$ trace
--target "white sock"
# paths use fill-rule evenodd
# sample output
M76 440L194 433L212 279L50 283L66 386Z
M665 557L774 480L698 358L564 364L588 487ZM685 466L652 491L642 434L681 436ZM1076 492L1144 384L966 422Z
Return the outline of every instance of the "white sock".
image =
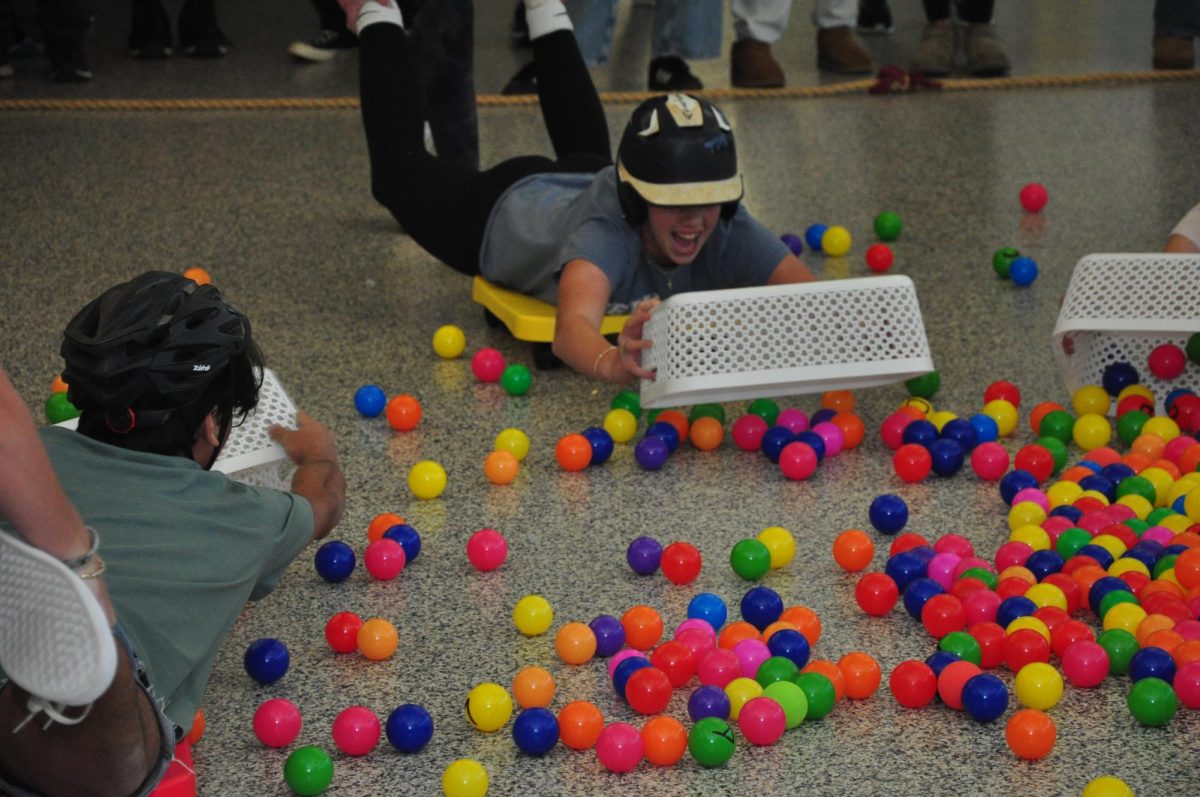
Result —
M365 27L378 23L389 23L397 25L403 28L403 22L400 11L394 0L392 5L385 6L375 0L366 0L359 10L356 22L356 33L360 35Z
M569 16L561 0L524 0L528 30L531 40L559 30L574 30Z

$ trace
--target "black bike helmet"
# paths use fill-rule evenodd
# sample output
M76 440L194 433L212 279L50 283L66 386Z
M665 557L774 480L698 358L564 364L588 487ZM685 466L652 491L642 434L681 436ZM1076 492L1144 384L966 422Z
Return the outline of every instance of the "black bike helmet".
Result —
M83 411L95 409L105 411L110 429L117 432L163 424L175 411L198 400L210 384L247 345L250 338L249 320L223 300L214 285L199 285L186 277L166 272L147 272L125 283L112 287L86 306L68 323L60 352L65 360L64 379L69 385L69 401Z
M743 193L743 180L738 168L732 128L718 108L706 100L683 94L673 94L645 100L633 113L619 144L617 162L618 193L624 218L635 227L645 220L646 203L665 206L721 205L723 218L733 217Z

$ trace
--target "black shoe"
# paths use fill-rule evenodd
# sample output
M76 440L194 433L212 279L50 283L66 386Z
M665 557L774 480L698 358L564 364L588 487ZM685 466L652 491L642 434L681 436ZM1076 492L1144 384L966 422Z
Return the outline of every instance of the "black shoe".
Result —
M86 60L83 50L82 41L76 40L53 39L47 36L47 49L51 62L50 80L57 83L72 83L85 82L92 79L93 74Z
M327 61L333 58L338 50L349 49L358 46L358 38L347 29L336 30L322 29L307 41L295 41L288 48L288 53L298 60L317 63Z
M535 64L531 62L524 66L506 83L501 92L504 95L524 95L537 93L537 84Z
M173 43L170 22L159 0L135 0L132 4L132 17L128 46L130 57L150 60L167 58L171 55Z
M178 38L182 51L188 56L205 58L222 57L227 53L230 42L218 27L215 13L213 0L186 0L178 21Z
M169 38L154 37L130 43L129 55L133 58L140 60L155 60L166 59L172 55L173 49Z
M231 41L219 30L214 30L195 35L187 38L181 33L180 38L181 47L186 56L201 58L211 58L222 57L226 55Z
M512 22L510 28L510 34L515 46L522 47L529 47L531 44L524 4L522 0L517 1Z
M678 56L667 56L653 59L649 64L648 75L648 89L654 91L673 91L671 92L698 90L703 88L701 81L692 74L686 62Z
M895 31L892 14L886 0L860 0L857 28L858 32L864 34L890 34Z

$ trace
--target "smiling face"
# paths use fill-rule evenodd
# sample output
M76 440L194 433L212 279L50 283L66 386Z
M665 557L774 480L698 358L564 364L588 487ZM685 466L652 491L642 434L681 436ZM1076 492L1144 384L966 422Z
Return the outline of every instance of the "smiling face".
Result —
M661 266L685 265L694 261L703 246L714 230L720 216L720 204L674 207L651 205L647 209L647 217L642 229L642 241L648 255Z

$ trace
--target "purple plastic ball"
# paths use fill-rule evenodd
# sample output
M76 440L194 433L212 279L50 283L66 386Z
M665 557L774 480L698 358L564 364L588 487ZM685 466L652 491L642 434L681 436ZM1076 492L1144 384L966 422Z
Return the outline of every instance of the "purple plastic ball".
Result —
M688 713L693 722L697 722L707 717L716 717L723 720L728 720L731 710L731 701L725 690L714 685L702 685L693 692L688 701Z
M665 464L669 455L669 448L667 443L657 436L643 438L635 447L635 457L640 466L646 470L660 470Z
M623 627L618 619L610 615L599 615L588 624L596 638L596 655L602 657L610 657L622 649L625 643L625 635Z
M648 536L642 536L635 539L628 545L626 558L629 565L638 575L650 575L657 571L659 567L663 549L659 542Z

